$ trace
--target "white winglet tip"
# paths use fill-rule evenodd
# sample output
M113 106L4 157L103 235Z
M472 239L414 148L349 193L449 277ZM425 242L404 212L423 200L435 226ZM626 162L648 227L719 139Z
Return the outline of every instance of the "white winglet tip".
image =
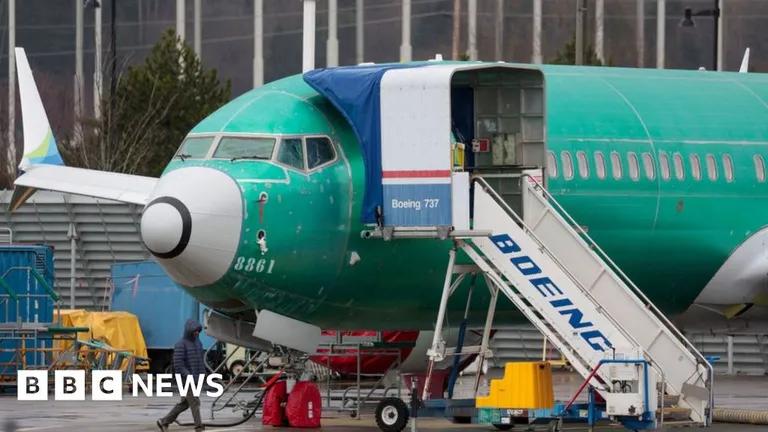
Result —
M15 51L19 90L21 104L24 141L24 150L22 163L19 168L23 169L26 165L39 163L61 165L63 162L58 150L55 139L31 70L24 48L16 47Z
M741 73L748 73L749 71L750 52L750 48L748 46L745 51L741 64L739 71Z

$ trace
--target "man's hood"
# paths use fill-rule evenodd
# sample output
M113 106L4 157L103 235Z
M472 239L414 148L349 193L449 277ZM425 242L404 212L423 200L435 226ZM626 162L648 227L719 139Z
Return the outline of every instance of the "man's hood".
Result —
M199 322L193 319L188 319L185 324L184 329L184 337L193 341L196 338L192 335L196 331L201 331L202 327Z

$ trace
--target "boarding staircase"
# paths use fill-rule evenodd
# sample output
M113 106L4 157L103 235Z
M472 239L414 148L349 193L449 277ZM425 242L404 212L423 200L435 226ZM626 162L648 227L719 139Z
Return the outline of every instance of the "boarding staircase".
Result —
M474 214L472 231L491 233L483 236L465 236L456 242L502 293L556 346L577 372L589 380L596 390L605 397L616 389L612 387L608 367L599 368L600 362L618 355L632 357L631 352L644 359L655 374L660 395L659 406L665 407L672 401L687 414L689 423L711 425L713 397L712 388L713 367L591 239L557 202L533 177L522 175L519 180L521 205L523 217L482 178L474 179ZM664 409L656 411L664 419Z

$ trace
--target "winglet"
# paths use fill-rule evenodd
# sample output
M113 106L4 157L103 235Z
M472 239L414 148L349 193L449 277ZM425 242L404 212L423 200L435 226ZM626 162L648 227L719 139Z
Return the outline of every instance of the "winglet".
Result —
M22 160L19 168L23 171L32 164L63 165L63 161L57 147L56 142L30 67L24 49L16 47L15 52L22 113L22 118L24 141L24 151Z
M745 51L741 64L739 71L739 73L748 73L749 69L750 52L750 48L748 46Z

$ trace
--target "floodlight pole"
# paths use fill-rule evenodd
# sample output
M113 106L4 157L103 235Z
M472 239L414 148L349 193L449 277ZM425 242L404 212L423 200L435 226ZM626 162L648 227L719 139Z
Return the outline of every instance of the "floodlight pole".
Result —
M692 21L692 17L712 17L713 19L714 32L713 39L713 57L712 70L722 70L723 64L722 56L723 44L723 26L721 13L722 13L721 7L723 4L722 0L714 0L714 8L695 12L688 8L685 11L685 17L681 25L686 26L693 26L696 24Z
M79 142L82 138L83 97L83 84L84 62L83 45L84 47L84 4L82 0L75 0L76 15L75 44L75 64L74 87L74 122L73 126L75 142Z
M194 50L199 59L203 58L202 57L202 20L201 16L202 12L202 7L201 0L194 0L193 8L194 32Z
M595 39L594 46L596 57L603 63L605 63L604 44L604 17L605 7L604 0L595 0L595 33L594 37Z
M468 54L470 62L478 60L477 39L477 0L468 0Z
M410 62L412 59L411 32L411 0L402 0L402 16L401 20L402 24L401 26L402 30L400 52L400 62Z
M94 116L97 121L101 117L102 75L103 68L102 59L102 6L100 2L94 2L94 83L94 92L93 96L94 100Z
M496 12L495 35L495 60L499 61L503 61L503 48L504 26L504 22L505 18L504 13L504 0L496 0Z
M144 15L143 10L143 0L137 0L137 20L138 28L137 26L138 40L139 44L143 46L144 40L144 26L143 19Z
M12 178L16 178L16 174L15 122L16 88L15 53L16 37L16 4L15 0L8 0L8 29L9 33L8 42L8 118L8 165L7 169Z
M364 63L364 0L356 0L356 59L356 63Z
M303 51L302 72L306 72L315 69L315 37L316 15L316 0L304 0L303 7Z
M636 14L636 34L637 56L637 66L641 68L644 67L645 53L645 0L637 0L636 5L637 9Z
M114 149L115 140L114 127L115 124L114 117L116 102L117 78L117 42L116 19L116 0L111 0L110 13L110 65L111 71L110 76L109 113L109 140L110 147Z
M533 4L532 47L532 63L537 64L541 64L543 60L542 51L542 0L533 0Z
M723 71L723 49L724 39L723 41L724 33L724 21L722 16L724 3L724 0L715 0L714 19L715 19L714 30L715 34L714 35L715 44L714 55L715 60L714 62L715 70L719 71Z
M460 27L461 19L461 0L453 0L452 27L452 60L460 60L460 41L461 25Z
M263 46L263 0L254 0L254 41L253 64L253 87L256 88L262 86L264 82L264 69Z
M658 69L665 69L666 38L666 0L657 0L657 52L656 57Z
M186 35L185 31L186 17L186 10L185 8L186 4L186 0L176 0L176 30L177 36L181 39L182 43L185 41L185 37Z
M326 50L326 63L328 67L335 67L339 65L339 52L338 29L338 0L328 0L328 36Z
M576 22L575 45L575 65L584 65L584 52L585 30L584 32L586 5L584 0L577 0Z

